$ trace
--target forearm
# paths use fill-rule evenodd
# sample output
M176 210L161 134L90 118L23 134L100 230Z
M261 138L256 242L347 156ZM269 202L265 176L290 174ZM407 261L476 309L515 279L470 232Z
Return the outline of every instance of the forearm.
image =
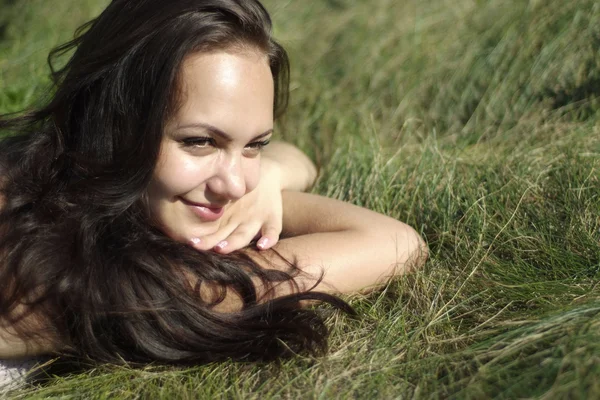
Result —
M311 160L300 150L291 144L279 141L274 141L262 152L263 163L272 163L278 167L281 178L282 190L299 191L307 191L313 184L317 175L317 171L315 166Z
M318 290L333 292L351 293L371 288L386 281L389 277L404 273L409 269L418 267L426 260L427 249L422 239L411 227L394 219L354 205L319 196L302 193L284 192L283 226L285 239L281 240L275 248L280 254L306 272L306 276L300 279L305 289L311 287L323 272L323 281L318 285ZM274 257L270 260L276 264L278 259Z

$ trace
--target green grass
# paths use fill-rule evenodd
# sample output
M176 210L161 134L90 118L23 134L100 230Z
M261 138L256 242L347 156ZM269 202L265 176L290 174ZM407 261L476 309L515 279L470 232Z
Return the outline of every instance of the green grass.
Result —
M408 222L425 236L432 254L425 269L390 283L385 290L350 300L361 316L358 320L331 314L331 354L321 359L299 358L284 362L279 368L271 365L219 364L182 370L151 367L141 370L106 366L78 375L54 378L47 386L16 392L15 398L295 398L600 398L600 285L600 5L596 1L438 0L410 1L376 0L264 1L274 16L277 35L291 53L293 70L291 106L280 130L281 136L305 149L322 169L315 191L370 208ZM0 44L0 112L16 111L33 103L49 84L44 58L51 47L69 38L73 29L103 8L105 0L17 1L0 18L11 21Z

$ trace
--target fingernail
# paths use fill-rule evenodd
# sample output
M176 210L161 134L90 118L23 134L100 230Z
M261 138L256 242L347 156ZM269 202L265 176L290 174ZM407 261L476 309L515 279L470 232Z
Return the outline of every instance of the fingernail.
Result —
M221 249L221 250L225 248L228 244L228 242L226 241L222 241L218 243L215 247Z
M261 249L264 249L267 245L269 241L269 239L267 238L261 238L257 243L257 247Z
M201 242L202 241L198 238L194 238L190 239L191 244L194 245L199 245Z

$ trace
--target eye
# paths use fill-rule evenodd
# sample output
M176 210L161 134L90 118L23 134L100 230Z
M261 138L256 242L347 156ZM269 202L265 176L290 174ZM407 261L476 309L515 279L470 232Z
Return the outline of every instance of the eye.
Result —
M267 139L265 140L253 142L247 145L246 148L256 150L261 150L265 147L270 143L271 139Z
M205 148L211 146L215 146L215 142L213 138L207 137L187 137L189 138L182 139L181 142L184 147L197 148Z
M270 143L271 139L269 138L270 139L256 141L248 144L245 148L245 152L244 153L246 157L253 158L257 157L260 155L262 150Z

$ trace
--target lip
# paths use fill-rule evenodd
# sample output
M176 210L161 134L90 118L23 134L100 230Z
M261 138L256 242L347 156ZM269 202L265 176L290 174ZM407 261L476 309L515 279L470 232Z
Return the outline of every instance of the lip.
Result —
M223 216L224 212L224 207L220 205L209 204L199 203L192 202L180 197L180 199L184 204L190 208L192 212L198 216L201 219L208 222L215 221L219 219Z

